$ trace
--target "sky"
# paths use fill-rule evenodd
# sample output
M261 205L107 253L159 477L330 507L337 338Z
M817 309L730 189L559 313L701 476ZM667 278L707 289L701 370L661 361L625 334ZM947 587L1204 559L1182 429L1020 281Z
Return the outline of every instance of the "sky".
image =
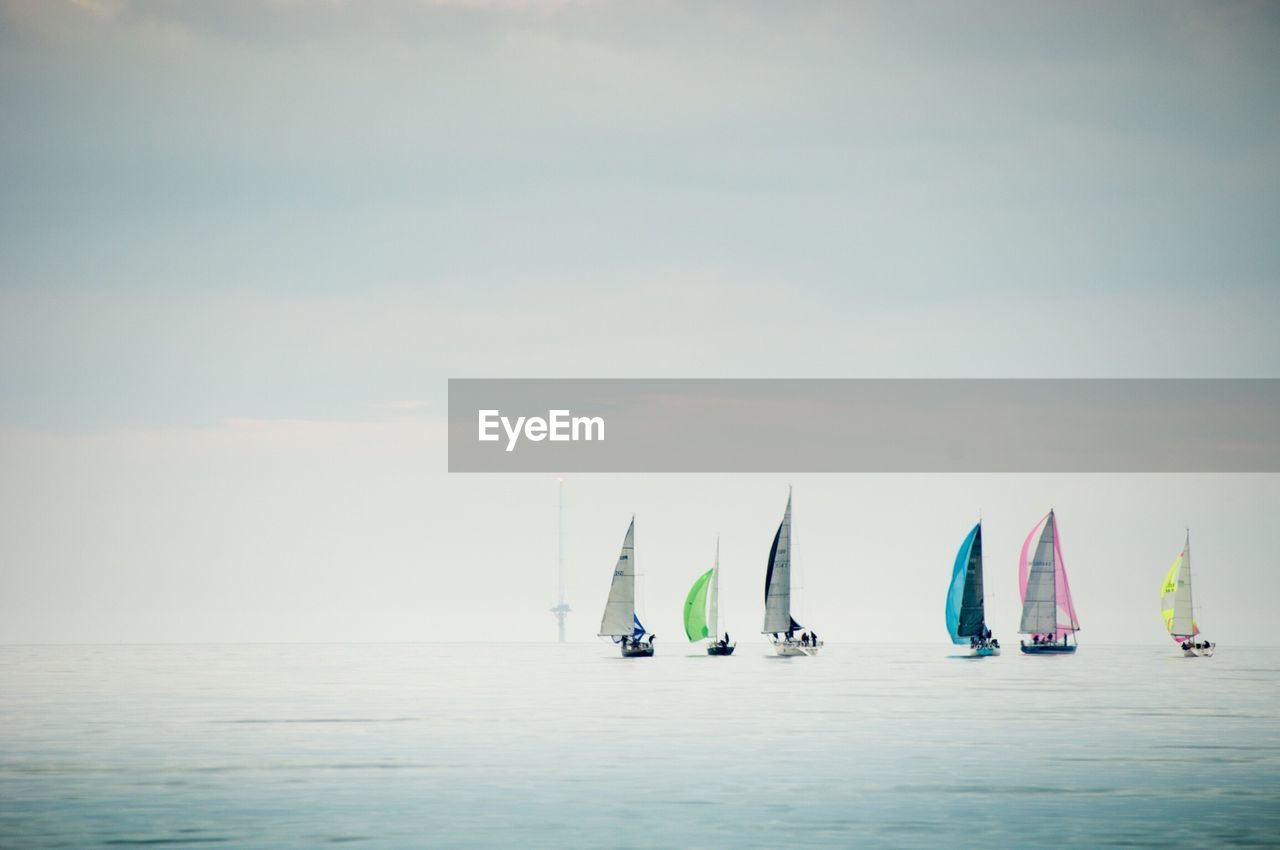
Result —
M443 411L448 377L1280 377L1280 238L1280 9L1269 3L636 3L559 0L359 3L0 0L0 497L0 642L551 639L556 544L555 476L448 475ZM634 511L647 614L663 639L676 639L682 596L723 535L725 609L744 634L756 632L764 561L790 483L796 486L797 549L815 627L829 640L944 640L941 601L954 551L981 509L987 525L996 633L1016 628L1014 563L1022 535L1055 505L1086 642L1158 642L1157 587L1191 525L1201 620L1224 642L1275 642L1260 589L1274 561L1267 533L1280 501L1277 476L589 476L566 481L571 639L593 639L616 550Z

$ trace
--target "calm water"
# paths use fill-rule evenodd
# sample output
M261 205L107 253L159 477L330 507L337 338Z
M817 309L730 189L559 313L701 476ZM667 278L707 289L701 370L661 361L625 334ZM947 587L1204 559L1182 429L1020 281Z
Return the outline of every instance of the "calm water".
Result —
M360 847L666 846L1019 845L1174 845L1266 844L1280 840L1280 649L1226 647L1212 660L1181 659L1170 648L1084 646L1075 658L948 658L946 646L828 646L818 659L776 659L752 638L730 659L707 658L667 640L653 660L621 660L608 645L339 645L0 647L0 846L82 848L158 844L298 848L345 842Z

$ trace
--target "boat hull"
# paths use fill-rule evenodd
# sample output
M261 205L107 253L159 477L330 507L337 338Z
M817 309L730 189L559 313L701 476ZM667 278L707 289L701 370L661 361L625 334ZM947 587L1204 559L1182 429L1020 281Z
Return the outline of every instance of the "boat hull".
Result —
M723 645L713 644L706 647L706 651L709 656L729 656L733 654L736 644Z
M655 654L653 644L646 642L641 643L626 646L621 649L621 654L623 658L632 658L651 657Z
M1188 648L1183 650L1184 657L1211 657L1213 656L1216 645L1211 643L1205 648Z
M1002 653L999 647L983 646L984 647L972 648L967 652L968 657L989 657L998 656Z
M1035 655L1074 654L1077 648L1076 645L1051 644L1030 645L1022 644L1021 649L1022 653Z
M774 641L775 652L779 656L783 657L816 656L820 648L825 644L820 640L813 644L804 644L799 641L792 639L790 640Z

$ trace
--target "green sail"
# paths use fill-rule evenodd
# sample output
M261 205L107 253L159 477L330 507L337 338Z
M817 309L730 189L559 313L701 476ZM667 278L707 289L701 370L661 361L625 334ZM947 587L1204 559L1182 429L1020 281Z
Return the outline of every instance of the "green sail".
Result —
M709 636L709 632L706 617L706 606L708 586L714 570L709 570L695 581L687 597L684 608L684 624L688 638L692 643Z

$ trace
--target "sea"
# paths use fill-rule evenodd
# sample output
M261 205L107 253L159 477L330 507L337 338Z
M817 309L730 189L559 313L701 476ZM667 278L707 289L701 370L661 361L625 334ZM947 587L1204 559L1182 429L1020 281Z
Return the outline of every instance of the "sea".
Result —
M729 658L712 658L682 640L659 641L653 659L622 659L609 643L0 646L0 846L7 848L191 847L312 848L342 845L363 848L583 848L1260 846L1280 844L1280 648L1221 646L1213 659L1185 659L1174 646L1083 646L1075 656L1027 657L1008 645L1002 658L955 658L950 645L826 645L818 658L776 658L762 638L750 635Z

